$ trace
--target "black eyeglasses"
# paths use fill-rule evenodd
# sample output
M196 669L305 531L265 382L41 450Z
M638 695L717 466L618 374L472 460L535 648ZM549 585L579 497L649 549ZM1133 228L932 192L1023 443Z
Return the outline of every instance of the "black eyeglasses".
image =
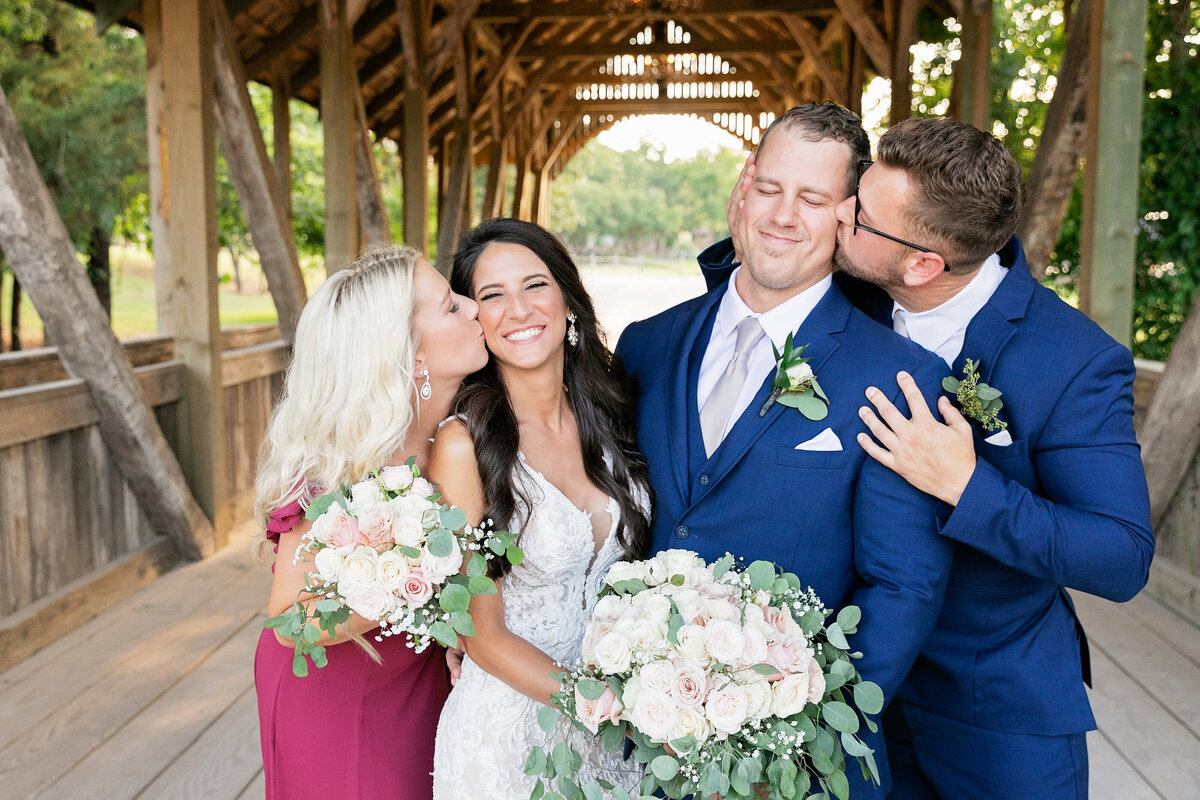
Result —
M861 177L873 162L869 160L858 161L858 177L856 182L853 234L860 229L922 252L937 253L932 248L928 248L892 235L867 225L860 223L859 218L860 205L859 190L861 183ZM949 272L951 267L947 264L944 271Z

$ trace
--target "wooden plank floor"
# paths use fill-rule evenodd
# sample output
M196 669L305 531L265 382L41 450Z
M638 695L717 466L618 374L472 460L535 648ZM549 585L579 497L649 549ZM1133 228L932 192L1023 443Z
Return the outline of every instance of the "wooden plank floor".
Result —
M0 675L0 784L4 798L98 798L257 800L264 797L252 665L269 579L267 571L250 560L246 536L235 533L232 544L211 559L175 569L130 599ZM1088 735L1093 800L1195 800L1200 797L1200 630L1146 596L1121 606L1078 594L1075 601L1091 638L1096 689L1090 694L1101 729Z

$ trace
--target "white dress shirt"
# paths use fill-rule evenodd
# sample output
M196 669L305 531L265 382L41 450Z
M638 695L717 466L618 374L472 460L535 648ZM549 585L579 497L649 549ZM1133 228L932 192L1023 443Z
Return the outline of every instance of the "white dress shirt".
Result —
M969 323L988 301L1009 270L1002 266L998 254L993 254L982 265L970 282L954 296L935 308L919 313L909 312L898 303L893 305L893 330L938 355L951 367L961 351Z
M697 407L702 408L734 355L736 336L735 328L745 317L757 317L766 335L759 339L747 362L747 378L738 397L723 436L727 433L749 405L768 374L772 374L776 366L771 344L782 352L788 334L795 332L831 286L832 277L827 276L812 286L777 306L761 314L753 312L738 295L736 280L741 266L729 278L730 284L720 303L711 334L700 368L697 390ZM794 346L798 347L806 342L794 341Z

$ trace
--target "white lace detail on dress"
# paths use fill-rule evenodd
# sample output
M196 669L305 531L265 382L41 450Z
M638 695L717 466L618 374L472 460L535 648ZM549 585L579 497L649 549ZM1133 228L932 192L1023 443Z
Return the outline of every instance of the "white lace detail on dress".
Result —
M501 580L507 628L563 664L578 660L585 626L596 600L603 576L622 553L615 534L620 514L619 505L610 497L607 509L613 520L606 539L594 559L595 543L590 515L575 507L549 480L526 464L521 456L521 467L514 476L534 504L519 541L526 558ZM531 748L545 744L548 738L535 721L541 705L506 685L465 658L460 679L451 692L439 719L434 762L434 800L528 800L534 781L523 772ZM571 742L584 760L580 781L603 780L631 789L641 777L641 766L604 750L600 740L582 731L571 731Z

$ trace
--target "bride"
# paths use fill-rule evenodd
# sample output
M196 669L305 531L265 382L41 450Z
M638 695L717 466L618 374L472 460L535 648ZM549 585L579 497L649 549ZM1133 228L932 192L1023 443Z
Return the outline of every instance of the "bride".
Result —
M642 558L649 543L648 473L629 426L628 399L601 336L592 303L568 253L554 236L534 224L512 219L493 219L465 234L455 255L451 282L455 290L475 299L491 358L486 368L467 378L456 405L457 413L437 434L429 469L447 501L464 508L473 522L490 519L500 528L519 533L525 561L515 567L493 560L501 593L471 599L477 636L462 639L466 652L461 675L441 713L435 745L434 797L444 800L528 799L534 782L523 770L531 749L548 741L535 720L538 710L560 686L552 676L557 666L578 659L585 626L607 568L617 560ZM571 741L584 759L579 782L602 779L629 789L640 779L640 768L603 749L599 739L574 731Z

